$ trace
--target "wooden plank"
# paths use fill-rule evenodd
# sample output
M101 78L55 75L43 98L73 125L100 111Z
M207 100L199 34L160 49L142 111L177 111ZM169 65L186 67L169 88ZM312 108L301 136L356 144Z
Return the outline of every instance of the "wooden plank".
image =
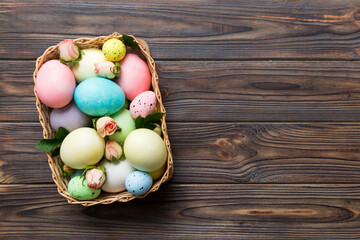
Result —
M360 124L336 124L276 123L260 124L250 123L246 124L232 123L168 123L168 129L175 166L175 170L172 182L183 183L352 183L360 181ZM35 144L42 138L42 132L40 124L26 123L2 123L0 127L0 156L0 183L52 183L51 176L45 154L34 149Z
M340 0L315 1L307 0L294 1L276 0L250 0L238 1L226 0L218 1L212 0L191 2L184 0L175 0L170 2L165 0L131 2L127 1L109 0L104 4L98 1L58 1L40 0L20 3L15 0L7 0L1 2L0 47L0 59L34 59L42 54L47 47L56 44L66 38L106 35L116 31L141 37L148 41L154 57L158 59L276 59L292 58L301 59L359 59L360 44L359 35L360 23L359 0L344 1Z
M103 205L85 208L77 205L69 205L56 191L53 185L0 185L0 239L24 238L49 239L63 237L81 239L98 239L106 237L106 239L130 239L158 239L162 236L168 239L321 239L360 239L360 217L360 185L352 185L216 185L206 184L196 185L166 184L158 191L141 200L135 200L128 203L118 203L110 205Z
M360 117L360 75L358 62L340 62L322 61L318 62L280 61L269 62L257 61L242 62L228 61L207 61L203 62L187 61L157 61L160 80L160 86L164 94L163 102L167 111L167 121L308 121L358 121ZM34 61L0 61L0 121L38 121L38 114L36 110L32 77L34 66Z

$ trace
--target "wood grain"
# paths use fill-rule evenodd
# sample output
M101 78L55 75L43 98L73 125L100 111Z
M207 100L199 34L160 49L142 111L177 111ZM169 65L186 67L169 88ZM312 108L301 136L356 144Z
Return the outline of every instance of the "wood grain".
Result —
M77 205L68 205L64 199L56 192L54 185L0 185L0 229L0 238L7 239L19 238L24 239L49 239L53 238L100 239L106 235L106 239L130 239L158 239L162 236L168 239L317 239L360 239L360 217L360 185L261 185L214 185L210 184L198 185L166 184L158 192L151 194L144 199L122 204L105 205L85 208Z
M175 170L172 182L183 183L354 183L360 181L360 154L359 150L360 140L360 124L306 124L276 123L260 124L250 123L246 124L232 123L169 123L168 128L174 160ZM2 123L0 127L0 152L1 156L0 165L0 183L52 183L51 176L45 154L33 148L42 137L42 132L40 124L26 123Z
M131 2L114 0L106 1L106 5L96 0L85 1L56 1L40 0L20 3L14 0L7 0L1 2L0 33L0 59L34 59L41 55L48 46L54 45L66 38L74 38L88 36L107 35L115 31L134 35L147 40L154 57L158 59L286 59L359 59L360 45L359 37L360 31L360 3L356 0L349 1L335 0L319 1L303 0L299 1L255 0L234 1L230 0L214 1L197 1L175 0L170 2L164 0Z
M355 62L339 62L323 61L319 62L279 61L272 62L254 61L245 62L225 61L216 62L208 61L203 62L191 61L157 61L160 80L160 87L163 91L163 100L167 113L167 121L310 121L358 121L360 117L360 79L359 64ZM11 121L34 122L38 121L38 114L36 110L32 76L34 67L34 61L0 61L0 115L0 121Z

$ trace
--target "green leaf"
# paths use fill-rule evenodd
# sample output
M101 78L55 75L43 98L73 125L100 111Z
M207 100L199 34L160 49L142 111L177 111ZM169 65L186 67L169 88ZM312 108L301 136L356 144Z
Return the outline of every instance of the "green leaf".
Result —
M151 130L152 130L156 128L156 126L154 123L158 122L164 115L166 113L162 113L160 112L158 113L154 113L149 115L144 118L143 118L140 116L138 116L135 120L135 125L136 129L141 128L147 128Z
M118 163L120 161L120 157L118 160L116 157L112 156L111 162L116 163Z
M120 75L120 66L119 62L116 62L114 67L112 71L113 74L117 77L121 76Z
M134 49L138 49L139 48L138 44L131 36L125 35L123 33L122 37L122 41L123 40L125 45L130 47Z
M64 170L61 176L64 178L70 177L72 174L69 173L65 171Z
M146 125L145 123L143 127L148 129L153 130L157 127L156 126L154 123L146 123Z
M55 148L59 145L61 144L64 139L69 133L69 131L62 127L59 127L56 133L56 134L55 138L49 139L43 139L34 147L37 149L45 152L49 152L53 150L54 148L55 150L54 151L52 154L53 157L58 155L59 153L59 149L55 149Z
M99 118L93 118L92 121L93 127L96 131L96 123Z
M142 127L144 122L144 118L143 118L140 116L138 116L135 120L135 125L136 129L141 128Z
M58 147L54 149L52 153L52 157L55 157L59 155L60 151L60 147Z
M154 113L149 115L145 117L144 123L146 124L149 123L153 123L158 121L162 118L165 113L159 112L158 113Z
M61 140L63 140L69 133L69 131L62 127L59 127L57 131L56 130L56 134L55 138Z
M60 139L56 139L56 138L54 139L44 139L40 140L40 142L34 147L37 149L45 152L49 152L55 148L62 143L62 140Z

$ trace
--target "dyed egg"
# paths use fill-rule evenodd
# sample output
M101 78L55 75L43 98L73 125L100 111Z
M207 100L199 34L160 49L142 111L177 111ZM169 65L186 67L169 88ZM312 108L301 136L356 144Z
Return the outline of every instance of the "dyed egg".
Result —
M151 187L153 182L152 178L148 173L140 171L135 171L128 175L126 179L125 184L127 191L133 194L134 195L141 195L147 192Z
M110 80L104 78L98 77L87 79L79 84L75 90L74 97L76 104L81 111L89 115L94 116L101 116L109 114L109 115L113 114L117 112L123 107L125 100L125 96L123 91L117 84Z
M166 161L167 155L167 151L164 143L162 139L158 134L151 130L143 128L141 128L133 131L128 135L125 141L124 146L124 153L126 157L132 166L142 171L149 172L157 170L163 166Z
M139 116L143 117L144 118L155 111L157 101L155 93L152 91L145 91L136 96L132 102L130 104L130 111L133 118L135 119Z
M95 72L95 63L106 61L105 57L103 53L100 49L91 48L89 49L83 49L82 51L83 53L81 59L78 64L72 67L72 71L76 79L76 82L79 83L89 78L96 77L97 75Z
M41 66L37 74L35 82L35 90L41 102L48 106L52 108L60 108L66 106L72 100L74 91L76 85L74 76L69 67L63 64L58 60L50 60Z
M73 173L72 175L71 173L71 178L78 177L76 176L81 176L83 173L85 169L76 169Z
M125 56L126 52L126 47L122 41L118 39L108 39L103 45L102 50L106 59L109 61L118 61L122 60Z
M161 128L159 124L155 123L153 124L157 126L152 130L159 135L161 138Z
M149 175L153 178L151 179L156 180L160 178L163 174L165 170L166 164L164 164L160 169L150 172L149 171Z
M106 179L105 183L102 187L102 190L111 193L118 192L122 191L126 189L125 184L126 177L131 173L135 171L135 170L129 163L126 159L118 162L117 163L111 162L105 159L99 164L105 167L106 171Z
M149 69L146 63L135 54L128 53L125 57L121 63L121 70L120 77L118 80L119 85L123 90L127 99L132 100L141 93L150 89L151 81L151 77Z
M129 133L135 130L136 129L135 125L135 121L132 117L129 110L125 109L123 109L113 115L111 115L111 118L115 120L117 124L118 127L121 128L121 131L118 131L111 135L109 137L110 140L113 140L123 145L125 140Z
M87 186L87 183L85 178L81 178L80 176L76 176L70 179L68 186L68 191L70 195L74 198L78 200L90 200L95 198L100 195L101 191L101 189L95 190L93 190Z
M50 114L50 124L52 129L56 131L59 127L63 127L69 131L71 132L72 131L78 128L85 127L91 127L92 123L92 118L88 115L85 114L81 111L79 109L73 101L71 103L64 107L63 108L53 109Z
M60 156L63 162L70 167L76 169L81 169L85 168L90 165L93 165L100 161L104 154L105 148L105 140L99 136L95 130L92 128L83 127L75 130L69 133L65 138L61 145L60 150Z

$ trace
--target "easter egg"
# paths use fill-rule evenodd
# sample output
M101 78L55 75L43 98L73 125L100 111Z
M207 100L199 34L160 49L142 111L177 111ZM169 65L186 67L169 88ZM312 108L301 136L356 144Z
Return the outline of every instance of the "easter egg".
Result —
M88 115L85 114L81 111L79 109L76 105L73 101L66 106L62 108L53 109L50 114L50 124L52 129L56 131L59 127L63 127L69 131L72 131L78 128L85 127L91 127L92 123L92 118Z
M161 128L159 124L155 123L154 124L156 127L152 130L159 135L161 138Z
M136 96L130 104L130 111L133 118L135 119L139 116L140 116L144 118L155 111L157 101L155 93L152 91L145 91Z
M146 63L135 54L129 53L125 57L120 64L121 68L121 73L119 78L117 82L124 92L127 99L132 100L141 93L150 89L151 81L151 75L148 67Z
M69 67L63 64L58 60L50 60L42 65L37 74L35 81L35 90L41 102L48 106L52 108L60 108L66 106L72 100L74 91L76 85L74 76Z
M83 127L85 128L80 128L73 131L68 134L63 141L60 148L60 156L63 162L70 167L76 169L81 169L85 168L90 165L93 165L100 161L104 154L105 148L105 140L99 136L95 130L92 128Z
M102 187L102 190L111 193L118 192L122 191L126 189L125 184L126 177L131 173L135 171L135 170L129 163L126 159L118 162L111 162L105 159L99 164L102 166L106 169L106 179L105 183Z
M122 60L125 56L126 52L126 47L122 41L118 39L108 39L103 45L102 50L106 60L111 61L118 61Z
M81 59L78 64L72 67L72 71L76 79L76 82L79 83L89 78L96 77L97 75L95 72L95 63L106 61L105 57L103 53L100 49L90 48L88 49L83 49L82 52Z
M110 80L104 78L98 77L93 77L85 80L78 85L75 90L74 97L76 104L80 110L86 114L93 116L101 116L109 114L109 115L113 114L117 112L123 107L125 100L125 96L123 91L117 84Z
M71 174L71 178L78 177L76 176L81 176L83 173L85 169L77 169Z
M129 133L135 130L136 129L135 125L135 121L132 117L129 110L127 109L123 109L118 112L110 116L113 120L114 119L119 129L120 127L122 131L118 131L111 135L109 137L110 140L113 140L123 145L125 140Z
M80 176L76 176L70 179L68 186L68 191L70 195L74 198L78 200L90 200L95 198L100 195L101 191L101 189L95 190L93 190L87 186L87 182L86 182L85 178L81 178Z
M166 161L167 157L167 151L164 143L162 139L158 134L151 130L143 128L141 128L133 131L128 135L125 141L124 146L124 153L126 157L132 166L142 171L149 172L157 170L163 166Z
M126 179L125 184L127 191L133 194L134 195L141 195L147 192L151 187L153 182L152 178L148 173L140 171L135 171L128 175Z
M149 171L149 175L153 178L151 179L156 180L160 178L163 174L165 170L166 166L166 164L164 164L160 169L150 172Z

